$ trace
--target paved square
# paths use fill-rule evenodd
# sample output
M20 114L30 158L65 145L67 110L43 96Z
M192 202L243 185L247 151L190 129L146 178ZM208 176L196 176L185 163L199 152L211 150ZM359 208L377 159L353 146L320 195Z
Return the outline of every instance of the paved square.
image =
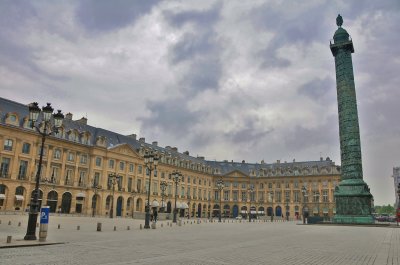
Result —
M172 264L295 264L374 264L378 265L391 264L400 264L400 228L342 226L298 225L294 222L256 223L243 223L206 223L196 224L194 219L181 225L166 226L167 222L159 222L156 230L140 230L139 225L145 223L141 220L51 216L48 240L68 242L64 244L34 247L4 248L0 249L0 264L14 265L37 264ZM26 228L27 216L14 216L0 215L0 235L1 245L5 245L6 235L12 235L14 239L23 238ZM103 222L103 232L96 232L96 222ZM61 224L61 229L57 229L57 224ZM129 224L131 230L126 230ZM21 221L21 228L17 225ZM76 229L80 224L80 230Z

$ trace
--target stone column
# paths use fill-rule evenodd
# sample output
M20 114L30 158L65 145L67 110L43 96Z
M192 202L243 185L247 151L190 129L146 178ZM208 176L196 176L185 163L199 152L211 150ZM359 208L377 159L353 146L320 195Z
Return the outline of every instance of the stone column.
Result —
M334 43L329 45L335 60L339 124L341 159L341 181L335 189L334 195L336 199L336 214L332 220L336 223L373 223L374 221L371 212L371 201L372 197L367 184L363 181L363 177L360 138L356 96L351 53L355 53L352 41L346 30L341 27L343 23L342 17L338 15L337 20L338 28L334 35Z

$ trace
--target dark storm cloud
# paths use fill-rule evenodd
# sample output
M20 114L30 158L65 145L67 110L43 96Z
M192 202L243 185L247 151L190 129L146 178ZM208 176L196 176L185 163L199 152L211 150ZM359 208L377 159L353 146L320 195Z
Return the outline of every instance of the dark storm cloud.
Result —
M163 14L170 25L178 29L182 29L184 25L191 23L194 27L193 31L186 32L182 37L175 45L171 47L169 54L170 62L172 66L182 63L186 63L187 67L179 82L185 94L194 94L209 89L218 89L219 83L222 73L222 64L220 60L221 52L221 46L217 39L218 35L215 30L214 27L220 18L220 13L222 6L220 3L213 5L210 9L197 11L190 10L178 13L173 13L169 11Z
M123 27L133 22L138 18L149 12L152 8L154 6L160 2L160 0L131 1L123 0L86 0L84 1L79 1L76 12L76 16L81 23L89 32L108 31Z
M333 99L335 95L334 91L336 90L335 86L335 82L332 78L328 77L327 77L323 79L318 78L314 79L299 87L298 92L300 95L304 95L315 101L321 101L321 99L326 99L332 101L334 103Z
M162 101L151 101L147 102L146 106L148 111L150 111L150 117L139 117L138 120L142 122L142 128L145 130L155 130L162 134L164 133L173 135L178 138L187 136L191 130L193 126L200 122L200 120L204 113L197 111L192 111L188 105L188 103L186 100L173 98Z

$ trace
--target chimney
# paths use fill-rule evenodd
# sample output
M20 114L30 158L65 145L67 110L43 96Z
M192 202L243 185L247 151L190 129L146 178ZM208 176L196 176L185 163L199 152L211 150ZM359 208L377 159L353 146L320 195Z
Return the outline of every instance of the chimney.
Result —
M173 151L178 152L178 148L176 147L172 147L172 149Z
M295 159L293 159L293 164L295 161Z
M168 150L172 149L171 148L171 146L166 146L165 148Z
M277 164L280 164L280 160L277 160Z
M145 139L146 138L142 137L140 139L139 137L139 142L141 142L145 143Z
M261 164L265 164L265 161L263 160L261 160Z
M242 160L242 163L245 163L245 160Z
M131 138L135 140L136 140L137 135L135 134L129 134L131 135L127 135L127 137Z
M80 119L75 121L82 124L87 125L87 121L88 119L84 117L83 117Z
M320 161L323 161L323 157L320 157Z
M182 153L189 156L189 151L185 151L185 152Z
M66 114L65 117L66 120L72 120L73 114L69 112L69 113Z
M152 145L157 146L158 146L158 142L157 141L153 141L152 144Z
M198 159L205 160L205 157L203 156L197 156Z

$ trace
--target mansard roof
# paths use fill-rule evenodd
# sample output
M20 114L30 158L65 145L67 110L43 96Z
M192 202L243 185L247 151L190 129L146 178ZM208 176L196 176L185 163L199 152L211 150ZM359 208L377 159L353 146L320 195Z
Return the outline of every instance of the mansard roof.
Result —
M252 177L268 176L268 173L274 172L274 175L284 175L291 172L295 175L295 170L305 170L315 168L319 171L325 167L328 172L338 174L340 173L340 167L334 165L336 164L328 158L325 160L300 162L280 163L279 162L270 164L262 163L254 163L219 161L209 161L204 159L204 157L194 157L185 152L180 154L176 148L172 148L168 146L164 148L154 144L147 143L134 137L122 135L105 129L95 127L88 125L83 122L65 118L63 122L64 131L67 132L75 130L81 133L88 132L91 138L84 144L95 147L97 139L101 137L106 140L106 148L112 148L119 145L125 144L129 145L132 149L140 154L140 150L151 150L156 151L172 159L176 159L180 162L190 162L191 165L195 165L195 169L198 170L197 166L199 166L213 169L211 173L218 175L226 175L236 171L242 172L244 175ZM23 118L29 116L28 104L23 104L0 97L0 124L5 124L7 113L19 113L19 126L23 127ZM63 139L69 140L66 134Z

